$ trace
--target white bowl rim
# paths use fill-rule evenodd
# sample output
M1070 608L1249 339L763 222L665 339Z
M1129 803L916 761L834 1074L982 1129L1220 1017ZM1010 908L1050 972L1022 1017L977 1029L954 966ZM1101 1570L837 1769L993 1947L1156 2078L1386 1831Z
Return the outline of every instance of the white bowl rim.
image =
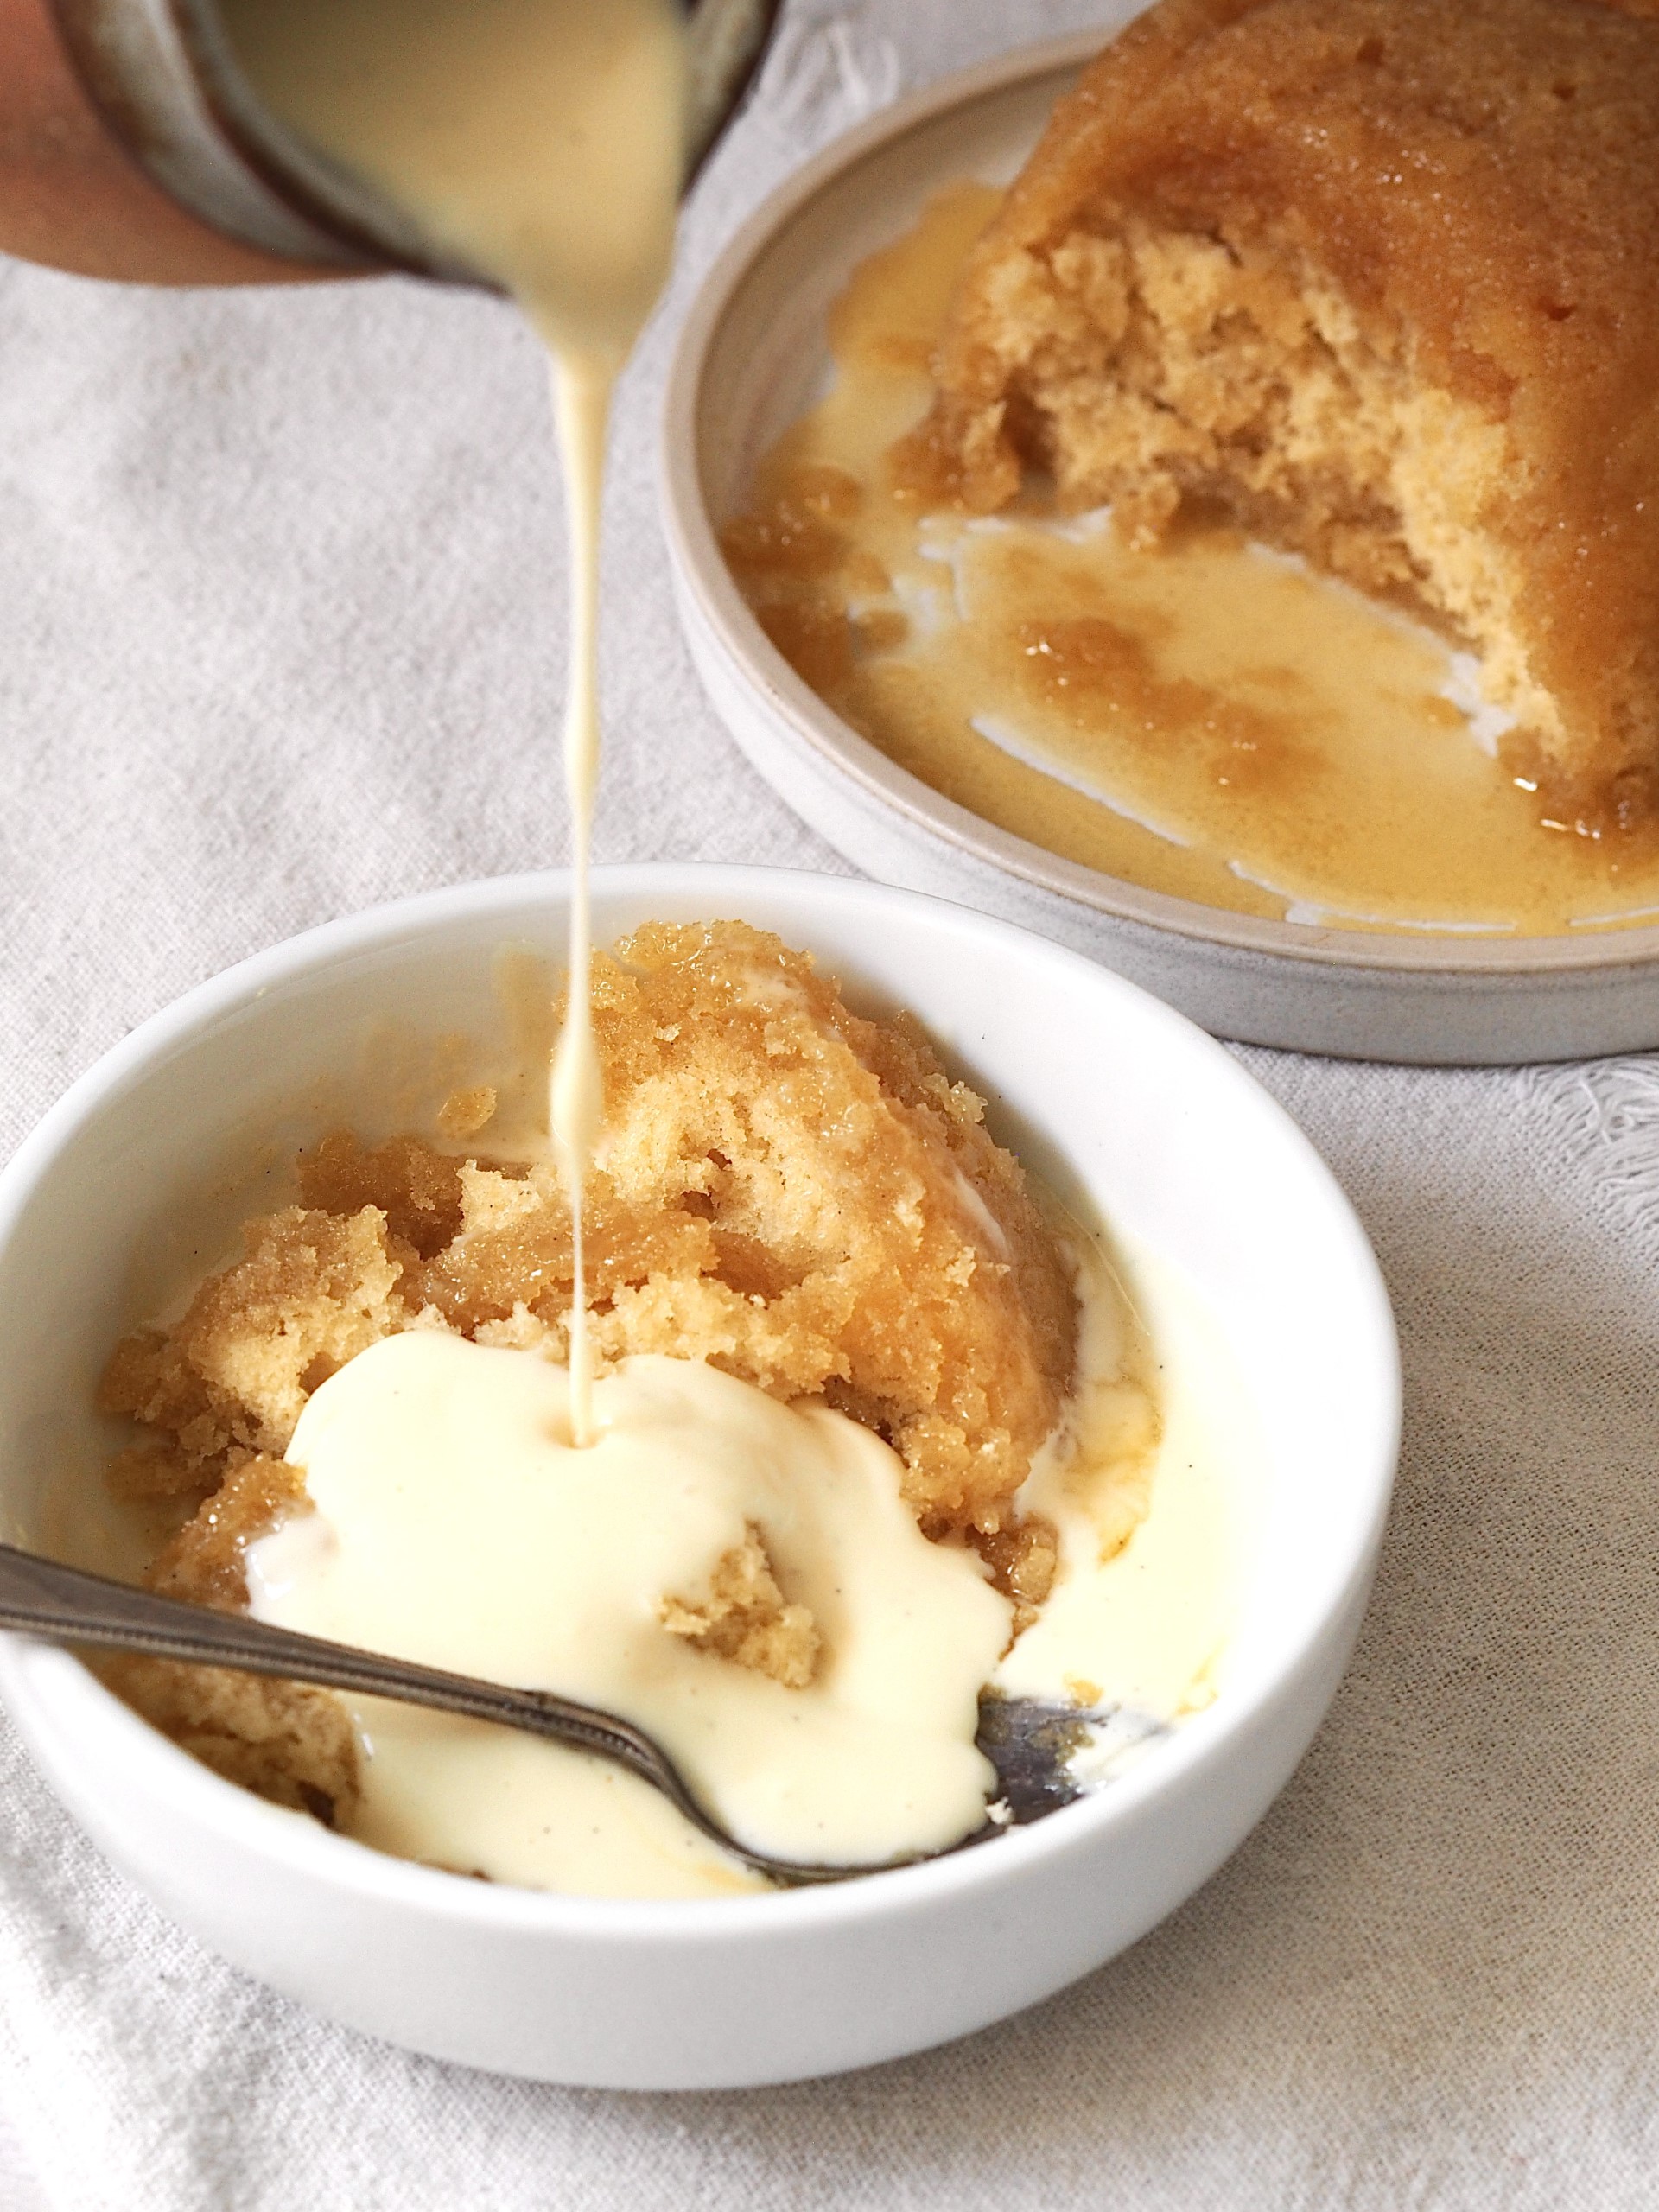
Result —
M588 1897L476 1881L387 1855L261 1799L207 1770L130 1710L70 1653L0 1632L0 1688L13 1700L98 1707L136 1754L156 1759L168 1790L201 1826L318 1882L434 1913L455 1923L584 1940L695 1944L849 1919L878 1920L977 1886L993 1887L1039 1860L1067 1854L1181 1781L1268 1713L1321 1635L1368 1582L1390 1502L1402 1421L1399 1353L1392 1313L1374 1253L1345 1195L1298 1126L1218 1042L1160 1000L1096 963L1021 928L940 899L862 880L779 868L669 862L594 868L595 902L696 889L718 901L775 890L837 906L937 912L970 938L1021 940L1029 955L1072 969L1089 989L1132 997L1155 1021L1184 1033L1185 1046L1291 1141L1343 1241L1360 1306L1370 1309L1363 1353L1385 1420L1367 1447L1356 1446L1356 1487L1369 1485L1370 1503L1351 1529L1339 1580L1272 1674L1191 1718L1104 1790L982 1847L838 1884L724 1898L677 1900ZM447 921L567 899L569 870L548 870L445 887L321 924L241 961L156 1012L81 1074L0 1170L0 1244L79 1124L194 1032L283 983L342 958L421 935Z
M664 397L659 455L664 526L677 575L732 664L798 742L823 766L849 778L867 795L986 867L1120 921L1202 941L1221 953L1268 955L1296 964L1348 969L1382 980L1395 973L1420 982L1478 976L1492 982L1643 969L1659 958L1659 925L1586 930L1578 935L1474 938L1338 929L1237 912L1155 892L1056 855L979 817L895 764L824 704L769 640L728 572L702 495L697 428L707 353L728 305L760 253L810 199L874 152L956 106L1091 60L1125 24L1024 45L932 82L837 137L778 186L740 226L704 276L675 344Z

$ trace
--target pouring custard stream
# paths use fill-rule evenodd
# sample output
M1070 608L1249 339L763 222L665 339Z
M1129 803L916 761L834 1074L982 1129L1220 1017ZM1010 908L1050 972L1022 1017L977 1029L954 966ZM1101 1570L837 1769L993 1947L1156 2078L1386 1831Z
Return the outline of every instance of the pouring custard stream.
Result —
M555 1154L511 1177L469 1160L454 1198L462 1232L396 1258L384 1241L397 1198L361 1185L371 1156L331 1138L301 1168L307 1205L326 1202L330 1156L352 1189L340 1207L250 1224L254 1271L260 1236L348 1241L376 1283L342 1364L247 1429L264 1458L231 1473L257 1535L234 1567L255 1616L433 1664L584 1696L650 1726L726 1825L774 1855L854 1865L948 1845L980 1824L995 1774L974 1745L978 1695L1036 1604L1013 1491L1057 1413L1138 1392L1073 1357L1077 1306L1116 1310L1033 1221L1018 1167L977 1132L982 1106L899 1036L869 1035L800 958L732 923L712 925L700 952L633 939L601 1010L615 1025L620 991L690 991L717 1014L640 1015L633 1050L613 1058L607 1154L594 1166L602 1110L592 994L588 849L599 743L595 625L601 467L613 382L665 276L684 162L687 54L671 0L224 0L224 20L244 70L271 112L415 216L437 245L513 292L550 348L572 551L572 639L563 747L574 844L568 1005L548 1096ZM500 1878L577 1891L708 1895L751 1885L634 1779L556 1747L366 1700L349 1712L364 1758L348 1833L401 1854ZM930 1510L921 1445L889 1446L880 1395L934 1370L909 1349L894 1371L876 1300L860 1293L820 1368L802 1366L830 1322L783 1324L774 1248L787 1249L797 1303L834 1299L885 1174L882 1230L921 1223L900 1300L913 1335L935 1272L950 1285L942 1329L966 1343L1005 1290L1014 1306L970 1370L976 1480L1013 1448L993 1371L1026 1347L1019 1388L1045 1408L1007 1473L1007 1522L956 1495ZM607 1269L616 1268L619 1192L658 1154L768 1195L773 1243L704 1185L653 1198L646 1287L703 1319L664 1343L608 1298L589 1315L582 1232L603 1222ZM1116 1699L1173 1719L1216 1648L1216 1598L1183 1536L1169 1548L1183 1592L1169 1681L1123 1677L1059 1637L1044 1662L1046 1694ZM467 1287L498 1223L534 1217L561 1179L569 1204L568 1383L539 1312ZM1122 1500L1079 1505L1058 1459L1037 1518L1080 1588L1123 1554ZM741 1131L697 1118L741 1103L735 1065L696 1059L732 1011L777 1096ZM1147 1498L1141 1427L1118 1421L1105 1474ZM231 1271L202 1287L179 1329L236 1327ZM639 1071L677 1051L688 1127L641 1131L639 1098L672 1121L673 1085ZM856 1190L840 1191L817 1149L868 1123ZM703 1238L737 1276L675 1275L666 1256ZM917 1421L942 1456L957 1432L939 1409ZM780 1069L798 1060L817 1072L796 1100ZM106 1409L140 1410L154 1393L105 1392ZM435 1187L458 1166L434 1156L420 1172ZM976 1537L1007 1538L1000 1567ZM594 1390L594 1330L608 1370ZM1052 1347L1035 1319L1054 1306Z
M511 290L550 349L571 547L572 611L563 756L573 841L568 1005L550 1085L550 1126L571 1185L576 1274L569 1316L570 1421L577 1444L593 1441L592 1373L582 1241L582 1185L603 1110L591 1020L588 862L599 750L596 602L604 446L614 381L667 276L685 161L687 55L679 11L671 0L476 0L436 7L429 0L224 0L222 17L238 61L266 106L324 154L367 178L464 263Z

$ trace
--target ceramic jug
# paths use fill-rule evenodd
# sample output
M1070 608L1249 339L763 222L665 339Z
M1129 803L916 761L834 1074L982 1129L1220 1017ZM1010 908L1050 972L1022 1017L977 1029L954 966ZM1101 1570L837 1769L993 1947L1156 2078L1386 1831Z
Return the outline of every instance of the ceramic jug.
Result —
M211 0L0 0L0 251L86 275L157 283L271 283L394 270L454 282L480 282L474 272L442 259L391 204L324 162L262 109L236 69ZM694 170L732 116L759 62L776 19L779 0L684 0L692 51L689 170Z

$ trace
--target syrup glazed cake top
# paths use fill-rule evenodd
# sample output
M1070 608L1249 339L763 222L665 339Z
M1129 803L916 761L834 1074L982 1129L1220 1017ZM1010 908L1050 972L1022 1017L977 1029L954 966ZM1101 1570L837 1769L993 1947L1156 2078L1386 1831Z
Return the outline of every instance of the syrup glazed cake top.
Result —
M1103 53L1067 99L969 263L938 351L933 411L895 454L899 495L988 513L1014 499L1027 466L1049 470L1065 505L1113 505L1120 530L1152 546L1183 512L1221 510L1252 534L1428 617L1484 656L1487 696L1515 718L1505 755L1516 774L1541 782L1552 814L1591 834L1659 817L1659 0L1163 0Z

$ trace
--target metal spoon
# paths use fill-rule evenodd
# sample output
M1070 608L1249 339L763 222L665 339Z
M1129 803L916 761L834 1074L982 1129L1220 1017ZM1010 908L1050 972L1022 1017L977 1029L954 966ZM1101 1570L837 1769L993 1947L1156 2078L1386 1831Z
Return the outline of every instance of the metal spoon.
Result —
M184 1662L220 1665L351 1693L376 1695L520 1729L614 1761L658 1789L700 1831L751 1868L790 1885L840 1880L915 1862L933 1853L916 1853L870 1866L793 1864L755 1850L728 1834L705 1808L673 1762L645 1732L625 1719L544 1691L517 1689L306 1636L250 1618L157 1595L0 1544L0 1626L55 1643L112 1648ZM1055 1810L1084 1794L1066 1763L1090 1740L1094 1725L1111 1718L1040 1702L984 1696L976 1743L996 1770L1001 1792L983 1827L950 1849L980 1842ZM1132 1724L1131 1734L1158 1732L1158 1723Z

